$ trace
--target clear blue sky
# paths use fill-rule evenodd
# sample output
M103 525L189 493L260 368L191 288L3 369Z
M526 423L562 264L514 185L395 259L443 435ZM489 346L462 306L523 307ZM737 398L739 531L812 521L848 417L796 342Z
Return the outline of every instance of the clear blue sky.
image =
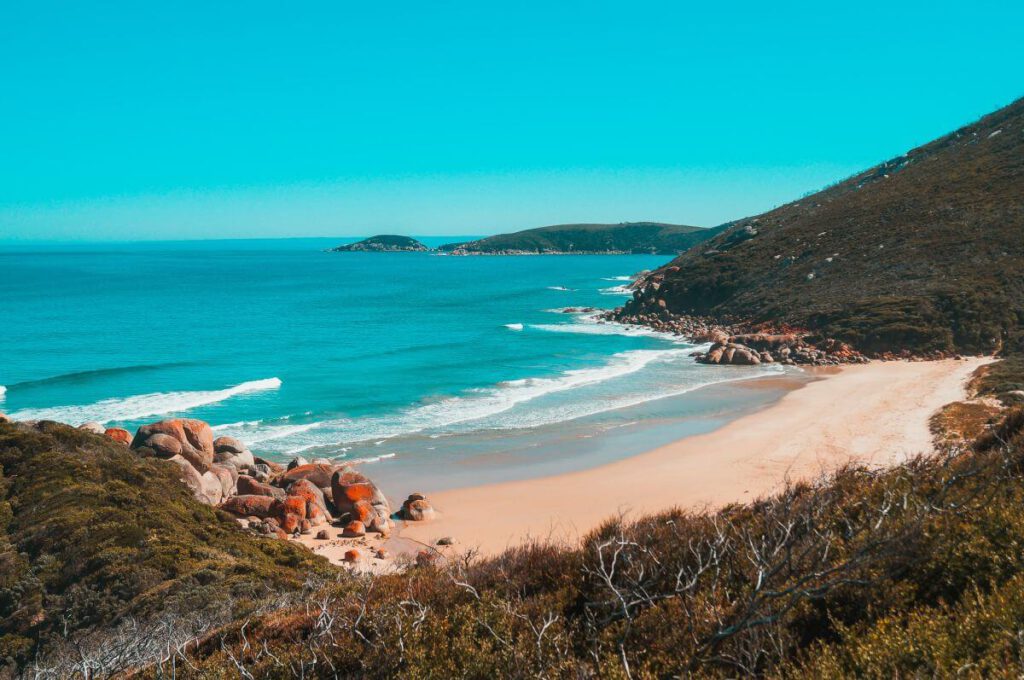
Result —
M278 2L4 2L0 8L0 239L132 239L372 234L480 234L559 222L657 220L708 226L769 208L929 140L1024 95L1024 2L833 3L544 2Z

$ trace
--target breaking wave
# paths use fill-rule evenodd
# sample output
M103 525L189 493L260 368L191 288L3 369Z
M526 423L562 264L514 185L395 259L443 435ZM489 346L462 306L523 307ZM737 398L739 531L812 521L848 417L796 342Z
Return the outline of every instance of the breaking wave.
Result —
M220 402L244 394L276 389L280 387L282 381L276 377L245 382L221 390L154 393L106 399L88 405L72 405L33 409L27 409L11 414L12 418L20 420L39 420L46 419L75 424L91 421L105 423L115 421L128 421L151 416L179 413L195 408Z

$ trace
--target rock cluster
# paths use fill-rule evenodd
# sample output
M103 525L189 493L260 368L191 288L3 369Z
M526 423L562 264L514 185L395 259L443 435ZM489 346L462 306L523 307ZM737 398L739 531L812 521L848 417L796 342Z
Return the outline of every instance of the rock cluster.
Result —
M130 442L130 447L140 455L160 458L175 463L179 468L182 480L201 502L219 506L224 510L246 520L248 526L261 533L280 536L311 533L314 527L338 521L346 530L346 535L361 536L368 532L387 534L391 529L391 511L386 497L372 481L350 467L319 459L311 463L298 457L286 467L255 456L243 443L234 438L225 436L214 439L212 429L203 421L191 419L172 419L141 426ZM126 431L108 430L88 424L82 428L103 433L119 442L128 439Z
M253 466L252 454L235 440L220 438L215 443L212 430L206 422L193 419L169 419L140 427L128 445L140 455L164 459L174 463L179 467L181 478L192 491L195 497L202 502L215 505L236 494L236 485L241 474ZM111 428L103 432L116 441L126 441L128 433L118 428ZM224 446L224 440L230 440L228 448Z
M740 328L716 322L702 317L686 315L679 315L673 314L662 308L657 311L626 312L626 308L619 308L603 314L598 317L601 321L643 326L660 332L669 333L697 341L706 341L717 332L724 332L728 334L739 332Z
M868 359L845 344L827 340L825 350L807 343L802 336L795 334L769 334L755 333L716 338L710 349L705 353L697 355L697 362L708 364L753 365L776 362L787 365L803 364L810 365L836 365L848 363L864 363Z
M650 310L651 298L641 297L639 289L633 302L604 314L600 318L605 321L644 326L660 332L671 333L698 342L713 342L707 352L697 354L697 361L704 364L753 365L776 362L787 365L833 365L868 362L867 358L846 344L834 339L813 339L805 332L798 333L787 328L782 332L751 332L741 324L725 324L703 317L673 314L662 305ZM642 290L657 290L656 281Z

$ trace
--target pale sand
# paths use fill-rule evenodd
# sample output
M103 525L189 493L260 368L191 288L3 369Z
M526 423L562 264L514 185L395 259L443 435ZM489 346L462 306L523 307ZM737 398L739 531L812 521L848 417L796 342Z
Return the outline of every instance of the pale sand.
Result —
M442 516L428 523L409 523L400 530L402 540L432 544L442 535L456 538L460 549L478 548L482 554L493 554L531 537L573 542L614 514L636 516L673 507L713 508L770 494L786 481L811 478L852 461L878 466L891 465L934 449L927 421L942 405L965 398L965 383L972 372L991 358L926 362L875 362L821 374L821 379L789 393L772 406L739 419L711 433L686 438L650 452L597 468L549 477L432 493L423 488Z

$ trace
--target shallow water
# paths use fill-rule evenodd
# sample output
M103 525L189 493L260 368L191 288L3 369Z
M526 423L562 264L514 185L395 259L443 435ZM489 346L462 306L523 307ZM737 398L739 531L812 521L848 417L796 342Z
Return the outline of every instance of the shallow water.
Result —
M296 454L368 461L383 475L409 481L426 474L459 485L586 466L637 452L667 437L711 427L766 399L739 390L698 388L774 373L779 367L706 367L693 363L694 347L677 339L553 311L568 306L614 307L629 297L624 285L635 272L664 264L664 256L453 257L416 253L328 253L323 250L344 240L286 240L8 247L0 253L0 357L0 409L20 419L50 418L75 424L91 420L129 427L172 415L202 418L222 434L236 435L261 454L284 459Z

